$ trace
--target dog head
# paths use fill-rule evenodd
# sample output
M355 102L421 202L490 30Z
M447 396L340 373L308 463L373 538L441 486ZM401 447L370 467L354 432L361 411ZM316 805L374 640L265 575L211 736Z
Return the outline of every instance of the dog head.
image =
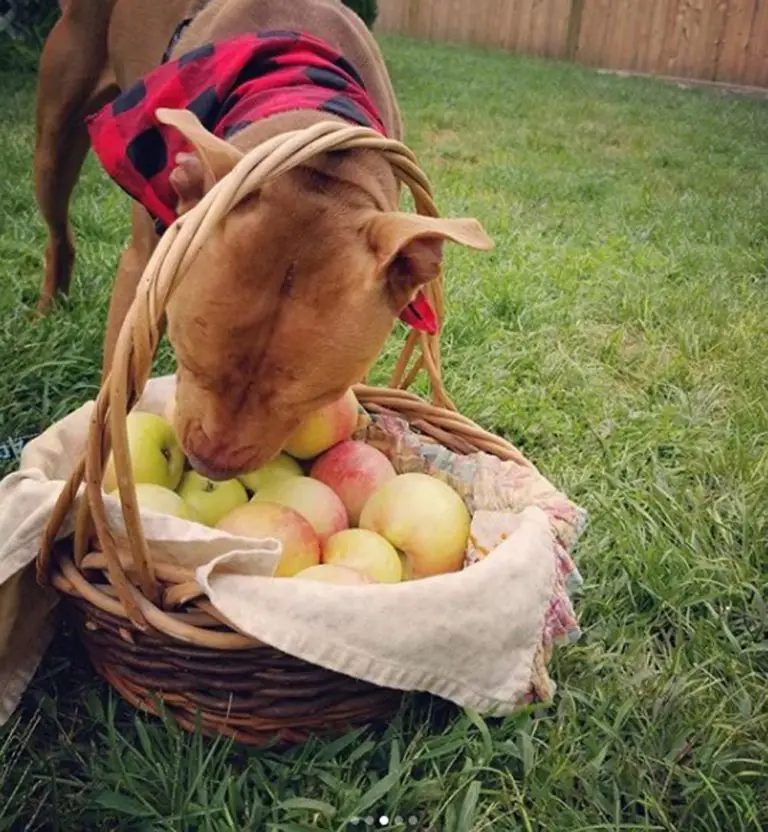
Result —
M421 287L439 275L444 240L480 249L489 249L493 245L475 219L433 219L386 209L385 203L396 206L397 190L389 165L371 150L332 155L283 174L240 202L219 224L187 270L167 308L168 335L177 359L176 429L188 458L201 473L220 479L261 466L279 453L286 439L306 415L342 396L351 385L361 380L381 350L397 317ZM178 196L178 213L188 211L243 157L239 150L205 130L189 111L158 111L158 117L182 131L194 148L194 153L180 154L170 180Z

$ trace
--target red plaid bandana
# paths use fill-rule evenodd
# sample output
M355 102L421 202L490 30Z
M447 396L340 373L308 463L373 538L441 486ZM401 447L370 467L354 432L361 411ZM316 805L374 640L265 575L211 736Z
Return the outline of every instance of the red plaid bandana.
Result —
M383 122L356 69L346 59L321 40L302 33L282 31L262 31L202 45L175 60L160 65L87 120L92 147L109 176L133 198L140 202L163 228L175 221L177 197L168 180L178 153L191 150L188 141L175 129L157 122L154 114L157 108L185 108L196 114L205 128L225 140L257 120L296 109L312 109L326 112L387 135ZM401 319L414 328L435 334L437 327L435 312L421 292L401 314Z

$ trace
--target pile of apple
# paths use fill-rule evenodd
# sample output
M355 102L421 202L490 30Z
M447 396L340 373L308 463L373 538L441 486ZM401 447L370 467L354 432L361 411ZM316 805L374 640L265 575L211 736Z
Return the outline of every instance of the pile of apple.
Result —
M422 473L397 474L386 455L369 444L351 439L357 425L359 403L350 389L340 400L314 412L290 436L278 458L258 469L225 481L212 481L190 469L170 421L152 413L133 411L127 417L128 441L138 503L145 508L210 526L235 536L255 539L276 538L282 545L282 554L273 575L345 584L393 583L461 570L470 529L470 515L458 494L442 481ZM119 499L113 456L109 457L102 485L105 492Z

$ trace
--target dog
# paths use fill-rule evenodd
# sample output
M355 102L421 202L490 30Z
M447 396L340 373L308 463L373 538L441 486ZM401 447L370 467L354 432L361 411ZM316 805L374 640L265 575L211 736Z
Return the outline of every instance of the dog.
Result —
M107 378L119 330L131 305L139 279L165 227L196 204L250 150L269 138L327 120L370 126L389 137L402 141L403 127L394 91L376 40L359 17L336 0L61 0L61 15L44 44L39 71L36 116L35 177L37 202L48 229L44 276L37 309L46 314L57 295L68 291L75 252L68 216L69 201L89 148L95 151L111 178L133 197L131 238L120 259L107 317L101 378ZM373 149L328 153L282 175L237 205L219 226L189 268L167 308L167 334L178 363L174 428L193 469L217 481L257 468L277 456L290 433L312 411L333 401L366 375L398 319L431 332L430 311L420 290L440 273L444 241L488 251L493 244L477 220L432 218L398 211L400 189L389 163Z

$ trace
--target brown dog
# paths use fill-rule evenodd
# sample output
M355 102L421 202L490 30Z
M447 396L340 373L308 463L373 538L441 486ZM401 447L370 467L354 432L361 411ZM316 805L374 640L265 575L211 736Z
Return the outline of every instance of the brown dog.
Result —
M362 378L381 350L397 317L421 287L439 274L444 239L483 250L493 246L477 221L427 218L398 212L399 189L389 165L373 150L329 154L287 173L242 202L219 227L188 270L168 309L168 335L179 365L175 424L186 454L199 471L219 479L260 466L279 452L287 436L307 413L333 400ZM49 229L44 281L38 306L45 312L57 292L67 292L74 253L68 222L68 202L90 143L85 118L157 67L179 21L192 18L173 49L171 59L246 33L275 30L307 33L341 54L372 100L387 135L400 139L402 131L396 100L378 47L362 21L337 0L214 0L204 5L198 0L61 0L62 15L46 43L40 67L35 164L37 199ZM189 109L157 109L156 121L164 130L186 140L188 152L178 154L168 180L176 198L175 213L188 211L248 150L271 136L329 119L346 122L345 116L307 107L278 113L255 121L225 139L205 127ZM118 332L133 298L138 281L158 238L151 214L137 198L133 208L133 235L121 259L109 311L105 341L104 372L108 369Z

